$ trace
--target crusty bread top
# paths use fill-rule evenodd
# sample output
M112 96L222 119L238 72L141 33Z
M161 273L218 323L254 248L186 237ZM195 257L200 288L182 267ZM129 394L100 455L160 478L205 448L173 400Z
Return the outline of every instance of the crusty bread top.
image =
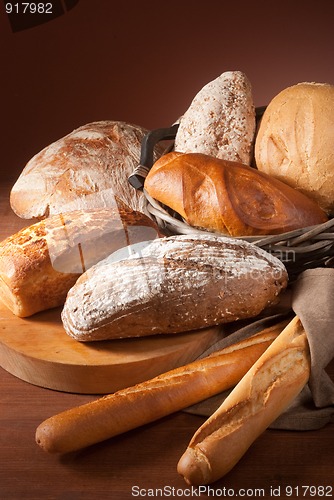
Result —
M57 214L20 230L20 231L0 242L0 273L8 276L13 284L23 283L27 274L32 274L33 270L41 267L42 263L49 259L55 270L65 273L81 273L116 250L139 241L157 237L158 230L154 223L145 215L120 206L118 208L87 210L79 210L64 214Z
M235 465L255 440L291 403L307 382L310 374L310 357L307 337L299 319L295 317L285 328L248 371L223 402L219 408L213 413L195 433L178 464L177 470L185 479L188 484L205 484L213 482L227 474Z
M142 193L134 189L128 182L128 177L138 165L140 160L141 142L147 130L139 126L117 121L101 121L87 124L79 128L45 148L30 160L13 186L10 197L11 207L17 215L23 218L43 218L53 214L62 213L84 208L99 208L114 207L119 199L133 210L143 211L144 201ZM162 154L162 148L158 146L155 150Z
M270 254L247 242L203 234L194 236L179 235L144 243L121 256L115 254L100 262L81 276L68 294L62 314L64 328L68 334L81 341L87 341L168 333L176 333L192 330L247 317L255 316L268 306L287 285L287 275L284 265Z
M327 212L334 212L334 85L309 82L304 82L292 86L285 89L275 96L269 104L262 118L255 144L255 156L258 169L271 175L302 191L315 200Z
M91 210L87 211L80 210L65 214L57 214L21 230L0 243L0 298L18 316L28 316L38 311L57 306L63 303L67 292L75 282L78 276L91 266L115 251L130 244L160 236L157 227L145 214L133 211L120 205L116 208Z
M234 236L269 234L277 234L325 222L328 218L315 202L283 182L253 168L238 162L233 162L198 153L183 154L178 152L170 152L156 161L145 180L145 188L149 195L177 212L192 226Z

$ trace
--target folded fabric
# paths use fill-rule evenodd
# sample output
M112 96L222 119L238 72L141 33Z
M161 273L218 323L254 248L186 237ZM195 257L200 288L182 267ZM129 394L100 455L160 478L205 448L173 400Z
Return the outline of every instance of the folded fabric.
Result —
M334 357L334 269L328 268L317 268L304 271L291 287L291 308L284 312L259 319L228 335L216 343L200 356L202 358L217 350L221 349L253 335L257 332L290 316L297 315L301 320L309 342L311 358L311 373L309 382L300 394L285 412L271 424L270 428L294 430L310 430L320 428L334 420L334 382L326 372L326 368ZM226 391L186 409L187 412L209 417L222 403L230 391Z

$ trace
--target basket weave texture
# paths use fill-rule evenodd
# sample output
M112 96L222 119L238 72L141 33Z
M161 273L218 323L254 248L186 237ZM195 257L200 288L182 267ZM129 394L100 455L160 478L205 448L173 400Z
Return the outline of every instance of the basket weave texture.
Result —
M334 219L330 219L329 221L315 226L299 229L277 235L256 236L238 237L237 239L244 240L254 244L260 247L271 254L276 257L284 263L291 278L295 278L304 270L317 267L332 267L334 264ZM158 202L148 195L148 193L144 190L146 201L146 211L148 216L156 222L163 233L167 235L184 234L206 234L207 231L193 227L183 220L176 214L170 211L168 207L164 207Z
M279 259L284 263L291 280L295 279L303 270L319 267L334 267L334 217L327 222L314 226L296 230L277 235L240 237L236 238L255 244ZM146 202L146 214L157 223L160 229L165 235L188 234L204 234L208 231L191 226L168 207L163 206L143 189L144 179L152 166L153 150L154 146L158 141L166 139L170 140L174 139L178 127L177 123L168 129L159 129L149 132L142 142L141 161L136 170L141 180L139 186L130 182L135 187L143 190ZM258 125L265 110L265 106L256 109L256 119ZM167 153L173 150L173 143L164 151Z

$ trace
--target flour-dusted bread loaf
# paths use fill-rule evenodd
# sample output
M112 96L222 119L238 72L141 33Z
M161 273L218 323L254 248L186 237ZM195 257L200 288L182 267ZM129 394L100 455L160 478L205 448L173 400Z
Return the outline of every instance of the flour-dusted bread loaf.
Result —
M55 215L30 226L9 237L0 243L0 298L13 313L21 317L29 316L39 311L63 305L68 291L74 284L78 277L90 267L117 250L131 244L158 236L158 232L153 222L142 213L131 211L127 206L115 208L85 211L75 211L70 213Z
M287 274L284 266L279 260L257 247L245 242L211 235L189 236L180 235L163 238L133 248L133 254L126 258L108 258L94 266L80 277L68 294L62 313L63 326L69 335L80 341L87 341L161 334L173 334L215 325L222 323L255 316L276 299L281 290L287 286Z
M144 202L143 194L132 187L128 182L128 178L140 161L141 142L147 131L139 126L117 121L100 121L84 125L48 146L32 158L28 163L12 188L10 198L11 207L18 216L29 219L36 218L40 219L51 215L86 208L104 208L116 206L119 199L133 210L143 212ZM154 157L156 160L163 151L161 147L157 145Z
M207 154L220 158L250 164L252 159L256 123L254 106L251 85L245 74L239 71L230 71L224 73L203 87L195 97L188 109L180 119L179 126L175 140L175 151L187 153L195 152Z

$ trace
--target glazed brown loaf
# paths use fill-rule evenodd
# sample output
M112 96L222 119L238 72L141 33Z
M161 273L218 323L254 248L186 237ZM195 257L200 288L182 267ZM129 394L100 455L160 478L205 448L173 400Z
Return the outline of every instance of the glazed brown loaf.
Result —
M142 192L136 190L126 181L140 161L141 141L148 131L140 126L118 121L100 121L86 124L48 146L32 158L27 164L12 188L10 198L11 207L18 216L29 219L34 218L43 218L55 214L68 212L80 209L113 208L121 201L133 210L142 212L145 204ZM157 159L164 149L159 145L155 147L154 158Z
M255 316L268 306L287 285L287 274L283 264L268 253L246 242L207 234L197 236L172 236L150 242L144 247L134 248L131 257L115 261L114 257L105 259L82 275L68 293L62 314L65 331L74 338L81 341L87 341L158 334L170 334L188 331Z
M317 204L298 191L275 179L246 165L219 159L197 153L184 154L173 152L163 156L154 164L145 181L145 188L149 195L178 213L192 226L234 236L277 234L325 222L327 217Z
M71 409L49 418L40 424L36 431L36 441L43 450L52 453L68 453L112 437L177 411L227 389L236 384L246 372L284 328L285 322L265 329L248 339L216 352L201 360L195 361L187 365L170 371L133 387L127 388L76 408Z
M308 380L310 372L310 360L308 343L305 332L297 316L295 317L255 363L235 387L220 407L196 432L179 462L177 469L188 484L197 485L212 483L227 474L236 464L256 439L289 405L302 389Z
M31 315L39 311L63 305L68 291L74 284L78 277L90 267L113 252L132 243L154 238L159 234L156 226L148 217L125 206L120 205L115 209L102 209L83 211L76 211L66 214L55 215L21 230L0 243L0 298L13 313L22 317Z

